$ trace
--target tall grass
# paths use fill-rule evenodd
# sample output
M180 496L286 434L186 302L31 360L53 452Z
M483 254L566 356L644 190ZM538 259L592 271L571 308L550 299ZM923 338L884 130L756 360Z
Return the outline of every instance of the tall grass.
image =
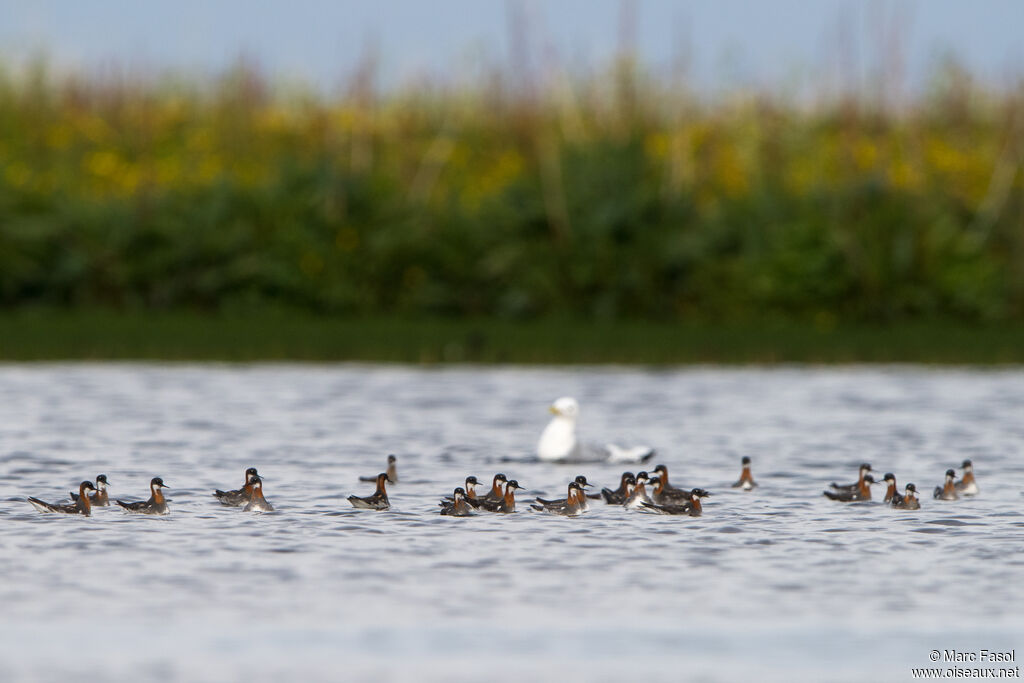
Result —
M896 108L844 96L807 106L767 92L745 92L709 101L653 77L626 59L605 73L526 90L501 73L467 86L377 92L361 77L336 97L276 89L252 69L240 68L214 82L117 77L59 77L42 68L0 74L0 305L161 310L259 311L274 308L319 313L533 318L574 316L597 320L812 319L819 324L945 318L979 321L1024 320L1024 87L984 88L954 66L937 73L930 91Z

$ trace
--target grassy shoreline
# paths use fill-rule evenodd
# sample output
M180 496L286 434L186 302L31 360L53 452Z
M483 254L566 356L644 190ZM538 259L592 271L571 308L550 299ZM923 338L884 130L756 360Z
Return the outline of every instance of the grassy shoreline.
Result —
M823 313L845 321L916 320L1024 321L1024 83L988 86L951 65L936 72L935 88L890 107L870 96L836 96L807 107L781 91L742 91L710 100L629 60L549 89L521 90L518 72L471 79L458 87L375 93L357 83L328 97L275 90L262 74L248 70L183 83L51 74L44 66L19 78L0 62L0 272L0 310L38 307L125 310L292 311L310 314L505 319L811 319ZM779 354L804 345L781 339ZM696 337L718 339L718 331L696 331Z
M115 360L216 361L239 362L274 361L353 361L430 364L441 363L591 364L667 365L703 363L742 364L806 363L899 363L1001 365L1024 363L1024 324L979 326L947 321L901 323L884 326L858 325L816 326L810 323L787 322L714 324L709 322L663 323L623 321L603 323L568 320L515 321L488 319L336 318L285 314L214 316L188 312L144 313L36 310L0 313L0 361Z

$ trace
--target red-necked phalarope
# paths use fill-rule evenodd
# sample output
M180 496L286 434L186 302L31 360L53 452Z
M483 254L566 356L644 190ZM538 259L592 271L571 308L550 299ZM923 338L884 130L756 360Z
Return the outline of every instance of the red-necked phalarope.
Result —
M273 506L265 499L262 490L262 478L257 475L253 477L249 485L250 489L250 498L242 510L246 511L269 512L274 510Z
M480 503L485 500L495 502L501 502L504 498L504 492L503 485L507 483L506 475L502 473L498 473L494 475L491 490L482 497L477 499Z
M975 480L972 461L967 459L962 462L963 476L961 480L955 482L955 489L958 494L966 496L973 496L978 494L978 487Z
M223 505L230 506L242 506L247 504L251 496L251 483L253 479L258 476L256 467L251 467L245 470L245 481L242 488L237 490L225 491L217 489L213 494Z
M169 509L161 490L163 488L167 488L160 477L154 477L150 483L151 495L149 500L126 503L120 500L114 501L128 512L143 514L162 515L168 514Z
M584 500L582 487L578 481L574 480L568 484L567 498L540 504L531 504L531 507L536 510L564 516L578 516L584 512Z
M690 496L690 500L682 504L667 504L643 503L644 509L651 509L663 514L677 515L700 516L702 513L702 507L700 499L711 495L706 491L699 488L691 489Z
M377 475L376 482L376 490L373 495L366 497L359 497L351 494L347 499L354 507L362 509L384 510L389 509L390 505L386 492L385 485L388 480L388 474L385 472Z
M386 474L388 478L388 483L393 484L398 483L397 466L397 457L394 455L387 455L387 461ZM376 482L376 476L360 476L359 480L363 482Z
M466 504L476 508L479 504L479 500L476 493L476 488L479 484L477 477L471 475L466 477L465 482L465 487L463 490L463 494ZM454 496L445 496L441 502L442 506L449 506L454 500Z
M580 475L575 478L575 482L579 485L580 489L577 497L580 503L583 512L588 512L591 508L586 491L586 487L593 487L593 484L589 483L585 475Z
M852 490L842 489L834 491L823 491L824 495L830 499L843 502L866 501L871 499L871 493L870 486L875 483L873 477L869 474L864 474L858 489Z
M691 497L691 491L667 486L663 480L662 475L651 478L649 483L653 486L649 497L651 502L664 505L675 504L688 504Z
M635 485L623 504L627 509L633 509L642 507L644 503L649 503L653 502L646 492L645 486L650 480L648 473L642 471L637 474L635 481Z
M101 474L96 477L95 483L96 491L89 496L90 502L93 506L109 506L108 485L107 475ZM71 491L70 495L73 502L78 502L79 494Z
M758 486L758 484L753 479L751 471L751 457L744 456L741 460L741 466L742 468L740 477L732 486L732 488L741 488L745 491L749 491Z
M621 505L624 503L628 495L631 490L631 486L635 486L635 476L630 472L624 472L621 477L619 489L613 490L604 487L601 491L601 495L608 504Z
M465 479L465 492L464 494L467 501L473 501L469 503L472 507L474 501L475 503L478 498L476 489L480 484L476 476L470 475Z
M947 469L945 476L945 481L943 486L936 487L933 494L934 498L944 500L957 500L959 497L957 493L954 481L955 477L955 469Z
M461 487L456 487L450 501L446 499L440 502L441 509L440 515L463 517L474 515L474 509L468 502L466 495L466 491Z
M894 496L898 496L896 479L893 473L886 473L883 478L883 481L887 486L886 492L884 498L884 503L890 503L893 499Z
M582 511L587 511L591 508L586 497L584 489L593 485L587 482L586 476L582 475L578 475L574 481L578 486L580 491L578 498ZM562 499L544 499L537 496L536 502L545 507L551 506L562 507L568 504L568 498Z
M70 514L80 514L86 516L91 516L91 503L89 499L88 492L97 491L91 481L83 481L80 485L78 497L75 503L69 504L57 504L47 503L35 497L26 498L33 507L41 512L48 512Z
M862 487L865 476L872 470L871 464L865 463L859 467L859 476L858 481L852 484L840 485L833 482L830 484L830 488L839 491L854 492L860 490Z
M506 484L502 500L498 501L494 501L487 499L482 499L479 507L490 512L507 513L515 512L515 500L514 493L515 489L523 489L516 480L509 480Z
M915 485L912 483L908 483L905 488L905 492L903 495L896 493L893 497L891 503L894 508L913 510L920 509L920 504L916 496L917 492Z
M660 491L659 495L665 503L674 500L688 501L690 496L690 490L676 487L670 484L668 471L665 465L659 464L653 470L659 482L658 487Z

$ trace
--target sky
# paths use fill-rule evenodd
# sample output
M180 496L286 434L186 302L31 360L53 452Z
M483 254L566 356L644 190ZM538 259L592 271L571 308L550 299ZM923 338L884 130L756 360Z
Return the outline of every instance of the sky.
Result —
M493 65L530 73L550 72L551 65L574 72L598 71L625 47L632 49L655 76L681 74L699 88L712 91L748 86L774 88L812 81L818 84L864 86L882 64L907 89L925 88L937 62L952 53L978 77L996 84L1010 83L1024 72L1024 0L556 0L378 0L298 0L271 2L264 0L0 0L0 62L16 66L43 54L55 69L94 72L112 68L215 76L245 57L277 80L305 83L325 92L340 86L369 52L376 57L379 85L386 88L424 79L457 83Z

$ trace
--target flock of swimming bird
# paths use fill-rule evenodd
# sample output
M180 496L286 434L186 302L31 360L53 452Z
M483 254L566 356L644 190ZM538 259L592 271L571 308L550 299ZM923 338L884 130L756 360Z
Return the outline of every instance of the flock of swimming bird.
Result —
M917 490L914 483L908 483L903 494L898 493L895 475L887 472L881 482L876 482L871 474L871 464L865 463L859 467L859 477L857 482L844 485L830 483L830 490L824 491L824 495L830 499L845 502L864 501L871 500L871 486L877 483L884 483L888 486L883 502L890 503L894 508L920 510L920 502L917 496ZM944 483L934 489L933 495L935 499L951 501L958 500L960 496L973 496L979 493L971 460L967 459L962 462L963 476L957 481L955 469L946 470Z
M618 489L603 488L599 494L587 494L586 489L593 486L583 474L568 483L566 498L556 499L535 498L530 507L539 512L574 517L589 511L591 499L603 499L607 504L671 515L701 516L702 510L701 499L711 495L703 488L678 488L669 484L668 467L659 464L652 472L623 472ZM439 503L441 515L463 517L483 512L512 513L516 511L515 491L523 488L517 481L499 473L494 475L490 490L481 496L476 493L480 483L476 476L468 476L465 482ZM881 482L876 482L871 474L871 464L860 465L858 481L847 485L832 484L823 494L832 500L850 502L871 500L871 486L876 483L888 484L884 502L895 508L915 510L920 508L915 485L908 482L902 495L898 492L894 474L886 473ZM48 503L34 497L26 499L39 511L71 514L90 515L92 506L110 506L106 474L96 476L96 484L83 480L77 493L71 492L71 503ZM245 470L245 480L242 488L227 491L215 490L213 495L223 506L242 507L245 511L270 512L275 508L263 496L262 479L254 466ZM385 510L390 508L386 486L398 482L397 457L389 454L387 470L373 477L361 477L361 481L375 481L376 489L372 495L363 497L352 495L347 499L356 509ZM944 500L957 500L961 495L974 496L978 491L971 460L964 460L962 478L957 481L954 469L947 470L944 484L935 488L934 498ZM151 494L149 500L132 502L113 501L129 513L164 515L170 511L162 491L166 486L159 476L150 481ZM743 457L741 475L731 487L749 491L758 486L752 477L750 457Z
M617 489L604 488L597 494L586 493L593 486L583 474L568 483L565 498L553 499L535 498L529 508L544 513L574 517L587 512L591 507L589 501L603 499L607 504L669 515L701 516L701 499L711 495L703 488L678 488L670 484L667 466L658 464L651 472L623 472ZM441 515L463 517L483 512L512 513L516 511L515 491L523 488L518 481L499 473L494 475L490 491L477 495L478 479L473 475L439 503ZM541 435L537 451L541 461L575 462L582 451L575 434L575 423L579 408L574 398L562 397L550 407L554 417ZM911 510L921 509L915 484L908 482L902 494L897 491L896 477L888 472L879 483L873 479L871 464L860 465L858 481L843 486L832 482L824 494L828 499L844 502L871 501L871 486L877 483L888 484L884 502L895 508ZM89 515L93 506L110 506L108 477L100 473L93 482L83 481L69 503L48 503L31 496L27 501L40 512ZM245 479L241 488L227 491L215 490L213 495L223 506L242 507L244 511L267 512L275 510L263 495L263 481L254 466L245 470ZM347 498L354 508L376 510L390 509L386 485L398 483L397 456L388 455L386 471L372 477L360 477L360 481L375 482L374 494L363 497L352 495ZM955 469L946 470L944 484L934 489L934 498L947 501L978 494L972 461L963 460L963 476L957 481ZM150 480L150 496L147 500L131 502L113 501L125 511L138 514L165 515L170 511L162 490L168 488L159 476ZM623 448L610 444L597 452L608 462L644 462L654 455L654 450L644 446ZM731 486L748 492L758 486L751 473L751 458L742 457L740 478Z
M623 472L618 490L603 488L599 494L587 494L585 489L592 486L584 475L579 475L568 484L566 498L556 499L535 498L530 507L535 510L558 515L575 517L590 509L589 499L604 499L606 503L633 509L640 508L664 514L698 516L702 513L701 499L711 494L702 488L680 489L669 484L667 467L659 464L653 471L657 474ZM440 501L440 515L469 516L479 511L502 513L516 512L514 490L522 488L516 480L510 480L501 472L493 477L490 491L481 497L476 494L477 479L474 475L466 478L465 487L455 487L453 495ZM733 486L750 490L756 485L750 474L750 458L744 458L743 475ZM380 502L383 491L383 480L378 478L378 489L373 498ZM646 489L649 483L653 487L649 495ZM363 508L363 503L358 504L350 497L353 504ZM386 506L386 493L382 500ZM364 502L370 499L356 499Z

